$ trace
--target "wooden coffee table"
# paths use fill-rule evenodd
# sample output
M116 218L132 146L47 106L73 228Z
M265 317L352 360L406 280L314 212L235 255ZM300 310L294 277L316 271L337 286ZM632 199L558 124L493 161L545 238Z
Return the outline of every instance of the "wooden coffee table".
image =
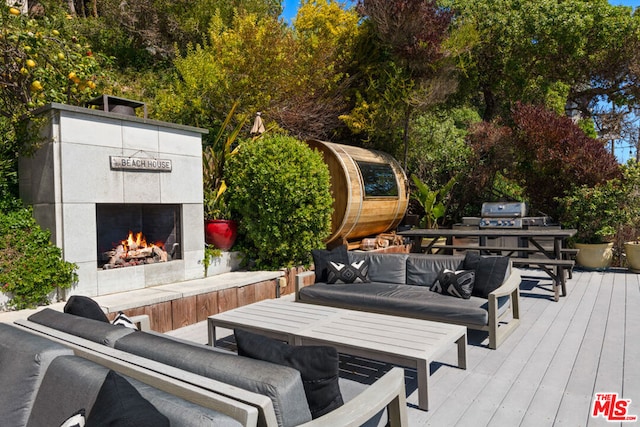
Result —
M242 328L296 345L329 345L335 347L339 352L417 369L419 409L428 410L429 380L429 363L447 351L455 343L458 348L458 366L466 370L466 327L457 325L316 305L297 302L286 299L265 300L208 317L209 345L215 345L217 327L230 328Z

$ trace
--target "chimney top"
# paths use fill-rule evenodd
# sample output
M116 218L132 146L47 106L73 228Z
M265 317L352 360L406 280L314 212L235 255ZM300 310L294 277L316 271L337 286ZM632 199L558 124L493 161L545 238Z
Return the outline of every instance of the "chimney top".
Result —
M91 100L86 103L87 107L93 105L101 107L105 111L132 116L136 116L135 109L140 107L144 107L144 118L147 118L147 107L145 103L126 99L104 94Z

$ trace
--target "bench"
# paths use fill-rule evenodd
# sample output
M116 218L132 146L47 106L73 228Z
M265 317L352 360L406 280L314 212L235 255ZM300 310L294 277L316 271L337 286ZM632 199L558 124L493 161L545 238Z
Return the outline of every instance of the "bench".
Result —
M562 296L566 296L566 281L565 272L570 272L573 268L575 264L575 260L565 259L554 259L532 258L511 258L513 267L529 267L534 266L542 269L554 280L554 300L559 301L559 291L562 287Z

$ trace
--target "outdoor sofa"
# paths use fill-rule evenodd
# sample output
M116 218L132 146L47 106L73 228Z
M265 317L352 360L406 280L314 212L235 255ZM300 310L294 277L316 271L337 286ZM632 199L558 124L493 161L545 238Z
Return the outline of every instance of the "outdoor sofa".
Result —
M511 260L507 257L486 257L471 253L464 255L446 255L391 253L379 253L360 251L347 251L343 245L331 251L313 251L315 270L300 273L296 277L296 301L337 307L462 325L475 330L489 331L489 348L496 349L519 324L519 287L521 279L518 273L511 268ZM459 272L474 271L475 284L468 299L432 291L435 282L446 269ZM351 271L351 276L346 280L339 280L343 270ZM328 273L333 273L336 283L328 283ZM356 282L346 283L355 277ZM358 273L357 268L366 269ZM364 277L356 277L359 273ZM336 266L343 269L338 271Z
M257 425L271 427L340 425L349 426L371 426L386 425L388 420L391 426L406 426L406 401L403 369L395 368L370 385L340 378L338 385L345 404L320 417L312 420L300 373L296 369L246 357L221 349L193 343L151 331L143 332L46 308L33 314L26 320L17 321L19 325L32 329L127 360L164 373L178 371L181 379L200 386L205 386L217 392L242 401L259 409Z
M218 426L233 427L245 425L240 421L215 409L220 404L233 406L236 412L245 411L244 418L257 420L257 412L254 408L201 389L194 388L177 380L136 367L125 362L107 358L88 351L76 352L70 347L15 325L0 323L0 382L4 389L0 396L0 424L13 427L68 426L82 425L80 418L93 423L100 421L102 425L117 425L193 427Z

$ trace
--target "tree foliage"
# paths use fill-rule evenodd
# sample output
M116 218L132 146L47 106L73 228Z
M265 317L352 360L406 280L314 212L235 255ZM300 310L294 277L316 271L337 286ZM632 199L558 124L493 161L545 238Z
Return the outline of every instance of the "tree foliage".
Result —
M607 0L569 1L541 0L537 1L515 0L491 0L485 1L453 0L449 3L457 12L461 20L472 23L479 36L469 55L467 72L469 78L462 83L468 90L482 94L484 119L490 120L500 115L508 115L512 102L542 103L561 113L568 102L588 118L599 100L607 99L622 104L636 103L637 84L638 26L638 17L631 14L630 8L612 6Z
M102 67L107 59L91 49L78 34L71 32L65 22L65 16L58 14L37 19L21 15L12 15L7 7L1 6L0 11L0 49L3 53L0 59L0 116L14 120L26 114L29 110L49 102L60 102L77 105L97 94L106 77Z
M128 2L117 0L98 0L98 15L111 25L129 35L136 47L148 50L155 56L172 58L175 53L174 46L184 49L187 45L206 42L208 38L209 25L213 19L220 19L225 27L230 27L237 12L251 13L261 17L269 16L276 19L282 10L280 0L176 0L172 1L140 0Z
M576 185L592 186L620 176L620 171L615 157L606 150L602 142L587 136L571 119L539 106L517 104L512 113L510 125L484 122L474 128L468 139L474 151L474 167L470 176L478 189L492 189L494 180L500 172L519 183L524 189L533 210L543 212L557 219L559 215L559 208L556 198L564 196ZM469 188L467 198L479 197L482 201L489 198L488 194L480 195L473 188Z

